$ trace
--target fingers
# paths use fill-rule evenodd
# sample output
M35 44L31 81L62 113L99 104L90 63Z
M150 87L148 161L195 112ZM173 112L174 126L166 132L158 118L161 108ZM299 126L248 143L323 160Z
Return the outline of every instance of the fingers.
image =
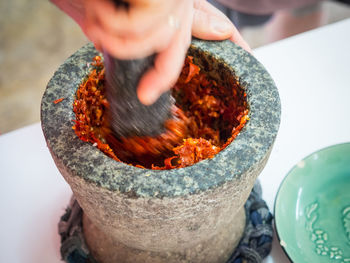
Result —
M108 51L109 54L120 59L132 59L141 58L152 54L157 53L165 49L169 44L171 40L174 36L176 29L171 27L167 25L160 27L156 27L153 31L146 35L142 37L134 38L123 38L112 35L102 29L102 28L95 24L91 24L89 28L89 35L91 35L90 39L96 44L99 41L104 50Z
M143 104L148 105L153 104L159 97L162 93L170 89L176 82L182 68L186 53L191 41L191 28L193 13L193 5L188 5L184 15L183 13L182 27L166 49L158 54L156 58L154 68L151 69L141 78L138 89L138 95L139 99Z
M154 17L153 19L149 19L149 10L141 10L144 12L139 12L138 5L134 5L129 9L127 10L123 7L117 8L115 4L110 0L88 0L94 6L89 10L93 10L91 18L97 24L102 27L104 31L117 37L123 37L130 36L132 37L141 35L146 32L150 29L153 22L159 20Z
M126 9L123 7L118 7L110 0L87 0L88 9L87 16L89 20L101 27L106 33L113 35L116 37L132 37L130 38L145 36L156 26L166 25L168 15L175 9L174 6L176 1L153 1L158 3L151 3L152 1L148 1L148 4L141 0L133 1L126 1L130 4L130 8Z
M176 28L169 23L169 19L172 15L171 11L178 12L180 5L188 0L182 1L158 1L158 5L151 4L152 0L145 1L141 0L128 1L133 6L127 10L124 8L116 8L111 0L87 0L87 7L85 29L84 31L88 38L98 47L102 48L115 57L122 59L134 59L144 57L164 50L174 36ZM171 10L175 2L179 5L175 10ZM157 10L159 9L170 9L166 12ZM157 23L157 25L152 24Z

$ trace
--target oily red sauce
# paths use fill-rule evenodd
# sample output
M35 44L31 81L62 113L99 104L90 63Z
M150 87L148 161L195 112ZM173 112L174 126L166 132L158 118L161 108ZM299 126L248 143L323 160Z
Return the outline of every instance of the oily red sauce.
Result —
M91 143L111 158L137 167L161 170L186 167L205 159L211 158L233 141L248 120L248 111L245 92L240 88L238 81L232 81L229 88L218 85L215 80L209 78L205 73L201 72L199 67L193 63L193 57L187 56L180 76L172 91L176 103L172 110L173 118L165 122L165 132L157 137L131 137L118 139L113 136L108 124L108 103L105 97L104 82L104 67L100 57L96 56L93 60L93 67L88 76L79 86L73 106L76 117L73 128L80 139Z

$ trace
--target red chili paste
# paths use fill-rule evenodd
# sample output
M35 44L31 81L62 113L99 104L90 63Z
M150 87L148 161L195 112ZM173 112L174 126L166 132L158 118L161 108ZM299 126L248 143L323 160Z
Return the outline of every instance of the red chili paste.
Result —
M91 143L111 158L137 167L161 170L186 167L205 159L211 158L233 141L248 120L248 111L245 92L240 88L238 81L232 81L229 88L218 85L215 80L211 79L204 73L200 72L200 68L193 63L193 58L188 55L180 76L172 91L176 103L172 110L174 117L165 123L166 132L156 137L133 137L117 139L113 136L108 124L108 114L105 114L108 109L108 103L105 97L104 82L104 66L100 56L95 56L92 64L93 68L86 79L79 85L73 107L76 117L75 124L73 128L80 139Z

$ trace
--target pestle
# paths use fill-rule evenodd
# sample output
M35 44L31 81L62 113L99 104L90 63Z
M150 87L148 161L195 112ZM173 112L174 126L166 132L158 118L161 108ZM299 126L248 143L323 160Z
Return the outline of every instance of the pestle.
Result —
M155 54L144 58L132 60L120 60L113 57L105 51L104 53L106 84L106 96L109 103L108 115L111 129L116 138L136 136L155 136L164 132L164 122L172 117L171 108L174 103L174 100L171 95L170 91L163 93L160 97L154 104L147 106L141 103L137 96L137 87L140 80L143 75L149 68L153 67ZM129 8L129 2L122 0L113 0L114 4L119 8Z
M140 59L134 60L119 60L104 52L106 84L106 97L109 103L108 115L111 129L115 137L119 138L123 137L140 136L155 136L164 132L164 122L172 117L171 108L174 103L174 100L171 95L170 91L163 93L160 97L154 104L147 106L141 103L137 96L137 88L139 81L143 75L153 64L155 55Z

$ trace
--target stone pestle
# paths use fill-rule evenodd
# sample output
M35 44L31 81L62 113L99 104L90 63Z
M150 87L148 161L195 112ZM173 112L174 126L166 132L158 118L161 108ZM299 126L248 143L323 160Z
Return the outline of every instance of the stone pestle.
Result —
M164 122L172 117L171 108L174 103L174 100L171 95L170 91L163 93L157 101L151 105L145 105L140 102L137 96L137 87L141 78L149 68L153 67L154 55L139 59L131 60L119 60L104 52L104 60L106 71L106 96L109 103L108 115L111 128L115 137L119 138L123 137L140 136L155 136L164 132Z

